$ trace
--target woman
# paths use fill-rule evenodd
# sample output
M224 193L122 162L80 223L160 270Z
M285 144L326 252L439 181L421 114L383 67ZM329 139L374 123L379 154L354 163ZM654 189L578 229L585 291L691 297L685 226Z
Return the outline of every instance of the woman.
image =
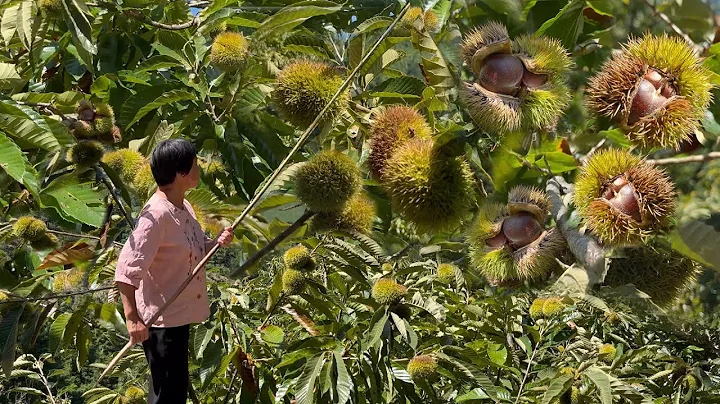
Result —
M185 193L199 184L199 173L195 147L188 140L170 139L159 143L153 151L150 160L151 169L158 188L142 209L135 228L120 253L114 279L121 295L131 344L142 343L151 373L148 403L154 404L185 404L188 388L188 352L190 324L203 322L210 316L204 268L200 271L186 288L153 324L146 323L180 286L215 243L226 246L233 240L232 228L228 227L214 240L205 236L190 205L184 198Z

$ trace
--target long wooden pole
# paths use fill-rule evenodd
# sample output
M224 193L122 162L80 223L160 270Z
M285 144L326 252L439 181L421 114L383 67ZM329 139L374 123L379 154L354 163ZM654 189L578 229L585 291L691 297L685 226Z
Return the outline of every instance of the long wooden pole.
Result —
M404 15L410 6L410 2L407 3L374 45L363 58L348 76L325 107L306 130L289 153L233 223L232 228L235 229L239 224L255 206L267 190L280 174L284 168L289 162L297 151L301 148L312 132L333 104L350 84L354 77L365 64L383 41L392 31L398 22ZM177 291L170 297L148 321L146 326L150 327L167 308L171 304L172 304L212 256L219 248L219 244L215 244L181 285ZM133 347L129 341L123 348L112 360L95 383L95 386L113 369L124 355Z

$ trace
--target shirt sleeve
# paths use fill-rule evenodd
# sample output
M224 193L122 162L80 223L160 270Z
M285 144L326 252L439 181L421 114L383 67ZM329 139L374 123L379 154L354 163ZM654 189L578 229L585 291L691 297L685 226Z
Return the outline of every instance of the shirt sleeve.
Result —
M146 209L139 217L135 228L124 245L119 256L116 268L114 281L128 284L138 288L144 275L149 269L164 238L165 230L165 215L161 212L151 209Z

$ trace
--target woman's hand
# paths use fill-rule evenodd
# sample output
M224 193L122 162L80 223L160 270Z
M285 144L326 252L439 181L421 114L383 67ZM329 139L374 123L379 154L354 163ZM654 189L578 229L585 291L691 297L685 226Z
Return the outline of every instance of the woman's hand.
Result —
M226 227L220 235L218 236L217 241L218 244L223 247L226 247L230 245L234 237L233 228L231 227Z
M149 338L149 332L146 326L141 319L132 317L127 319L127 326L128 332L130 336L130 341L132 345L139 343L141 343Z

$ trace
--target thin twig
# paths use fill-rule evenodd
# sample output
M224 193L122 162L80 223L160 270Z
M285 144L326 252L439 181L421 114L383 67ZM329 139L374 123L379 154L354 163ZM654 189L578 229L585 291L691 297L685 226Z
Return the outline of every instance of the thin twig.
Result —
M183 23L173 24L166 24L154 21L150 19L143 14L134 10L125 10L124 13L129 16L137 19L147 24L157 28L168 30L182 30L190 28L196 26L200 26L200 18L196 17L189 21Z
M680 164L701 162L705 162L717 159L720 159L720 152L710 152L706 154L681 157L676 157L659 159L651 160L646 160L648 163L656 165L665 165Z
M596 145L592 147L590 151L581 159L581 163L583 164L607 142L607 138L602 138Z
M642 2L650 8L656 16L662 20L667 25L678 35L682 37L697 53L698 55L702 52L702 48L695 43L685 32L672 22L668 16L658 10L655 4L651 4L648 0L642 0Z
M262 330L270 319L271 317L274 313L276 309L285 296L285 295L284 291L283 293L282 291L277 300L270 310L262 324L258 327L258 330Z
M269 243L259 250L249 258L238 268L229 274L230 279L234 279L243 273L249 268L283 241L289 237L294 233L316 213L311 211L307 211L291 225L284 230L279 235L272 239Z
M26 302L41 301L52 300L67 297L79 295L90 294L103 291L109 290L114 288L114 286L107 286L94 289L90 289L61 294L50 295L42 297L34 298L14 298L5 300L0 302L0 304L19 302Z
M55 230L47 229L46 232L54 234L59 235L81 239L82 238L87 238L96 240L100 240L100 237L91 235L78 234ZM123 244L118 242L113 242L113 244L119 247L123 247Z
M129 225L134 228L135 226L135 222L132 217L126 209L122 203L117 195L117 190L114 186L108 179L101 167L97 164L95 167L97 177L99 178L107 188L111 196L119 207L126 219Z
M539 349L545 329L543 326L540 331L537 342L533 350L533 352L529 360L529 362L522 381L520 387L519 385L518 394L515 401L515 404L519 403L519 401L522 395L522 391L529 375L534 359Z
M368 113L372 112L372 110L356 102L355 102L351 105L355 108L364 113Z
M235 380L240 371L237 367L234 372L229 385L227 391L226 395L223 401L223 404L227 404L230 394L234 385Z

